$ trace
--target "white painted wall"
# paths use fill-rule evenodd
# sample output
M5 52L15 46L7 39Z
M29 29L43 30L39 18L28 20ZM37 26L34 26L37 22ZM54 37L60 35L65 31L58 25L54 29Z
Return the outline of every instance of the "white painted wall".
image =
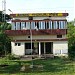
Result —
M25 43L21 42L21 46L15 46L15 42L11 42L12 49L11 50L12 54L18 55L22 56L20 55L25 55L25 51L24 44Z
M32 39L34 40L39 39L65 39L66 37L66 35L62 35L62 38L57 38L57 35L43 35L45 36L41 35L34 35L36 36L32 35ZM28 36L24 35L26 36L15 36L14 35L13 40L29 40L31 39L27 37L31 35L26 35Z
M65 20L67 18L65 17L33 17L33 20L41 20L46 19L57 20Z
M14 20L16 19L23 20L29 20L29 18L27 17L15 17Z
M65 20L67 18L65 17L33 17L33 20L41 20L46 19L59 20ZM15 17L14 20L16 19L25 20L29 20L29 17Z
M53 54L56 55L60 55L61 53L61 55L69 53L68 52L68 42L66 41L54 41L53 44Z
M52 41L53 43L53 54L56 55L67 55L68 53L68 42L66 41ZM21 46L15 46L15 42L11 42L12 50L11 48L12 54L23 56L21 55L25 55L25 43L23 42L21 42ZM30 49L28 50L26 50L26 54L31 52ZM35 43L34 46L37 47L37 43ZM38 50L37 49L37 51L38 51Z

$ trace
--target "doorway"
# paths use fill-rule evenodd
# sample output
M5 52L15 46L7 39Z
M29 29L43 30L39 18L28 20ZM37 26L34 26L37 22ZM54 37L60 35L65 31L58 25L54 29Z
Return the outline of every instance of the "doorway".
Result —
M41 54L44 54L44 42L42 42L41 45Z
M31 55L34 47L34 43L32 43L32 52L31 49L31 43L25 43L25 55Z
M53 52L53 43L51 42L46 42L45 45L46 54L52 54Z

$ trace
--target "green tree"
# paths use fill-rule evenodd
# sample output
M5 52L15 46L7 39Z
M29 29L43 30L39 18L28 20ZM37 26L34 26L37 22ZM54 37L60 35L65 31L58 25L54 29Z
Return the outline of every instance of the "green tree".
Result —
M11 28L11 24L4 22L0 24L0 55L4 55L10 52L10 50L11 46L9 37L5 34L5 30L10 30Z
M69 55L70 60L71 59L75 59L75 29L74 22L68 22L68 36L67 34L68 38L68 42L69 50L68 48Z
M74 45L75 41L75 27L73 22L69 22L68 25L68 36L67 34L68 38L68 43L69 41L68 45L69 43L69 47Z
M1 10L0 12L0 22L5 22L11 19L11 16L7 14L4 14Z
M10 40L9 37L5 34L5 30L10 30L11 29L11 25L8 23L6 22L11 19L10 15L6 14L2 14L4 13L1 11L0 12L0 55L2 55L6 54L7 51L7 53L10 52L10 46L11 48L10 44Z

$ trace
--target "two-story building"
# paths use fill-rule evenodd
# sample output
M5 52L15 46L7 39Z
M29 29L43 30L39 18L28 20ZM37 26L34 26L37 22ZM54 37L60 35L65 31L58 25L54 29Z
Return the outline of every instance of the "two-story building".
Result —
M9 14L11 15L13 19L12 20L12 29L10 30L6 30L6 34L11 38L11 53L13 54L22 56L23 55L31 55L35 54L39 56L44 55L42 54L47 54L62 55L67 55L68 53L68 41L66 36L67 32L67 21L66 17L68 16L68 13L28 13L22 14L18 13L20 14Z

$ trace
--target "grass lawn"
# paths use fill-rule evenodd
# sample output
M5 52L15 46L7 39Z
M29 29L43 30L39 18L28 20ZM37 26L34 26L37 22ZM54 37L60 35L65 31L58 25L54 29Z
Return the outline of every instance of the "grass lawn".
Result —
M35 60L34 59L33 64L36 65L43 65L43 68L35 67L32 69L28 69L28 68L24 71L20 71L20 69L21 69L23 65L31 65L32 63L32 61L25 61L15 60L17 61L10 60L6 60L0 59L0 64L5 64L9 66L1 67L0 65L0 75L75 75L75 61L71 61L66 59L56 58L52 59L45 59L39 60L41 59Z

